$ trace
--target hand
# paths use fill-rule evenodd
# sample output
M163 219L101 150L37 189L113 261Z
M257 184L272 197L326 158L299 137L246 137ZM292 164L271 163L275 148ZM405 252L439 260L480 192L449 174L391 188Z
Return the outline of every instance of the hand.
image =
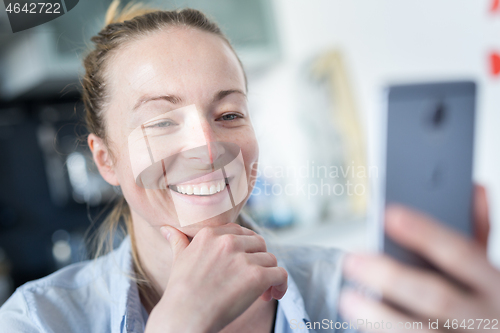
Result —
M146 332L217 332L235 319L260 297L268 301L273 298L281 300L287 289L287 273L285 269L277 266L277 258L267 251L264 239L253 231L233 223L217 227L206 227L200 230L190 242L185 234L174 228L167 226L162 228L162 233L169 243L173 256L173 262L168 284L160 301L152 311L147 323Z
M365 331L400 331L437 332L429 328L429 322L439 321L439 326L442 330L465 331L473 327L476 332L484 329L489 320L489 332L496 321L496 329L500 328L500 273L488 262L486 248L489 229L488 206L484 187L476 187L474 205L475 240L468 239L454 231L444 227L431 218L420 213L401 207L389 207L386 216L386 233L399 244L421 255L452 278L454 282L438 273L415 268L400 263L384 255L348 255L343 269L347 278L355 280L371 289L379 291L387 302L380 302L364 297L353 291L344 291L341 296L340 309L343 316L355 322L358 318L373 323L378 322L379 329L370 329L370 327L359 327ZM396 323L410 323L411 329L397 329ZM393 325L392 329L379 326L382 320ZM451 329L442 328L448 319ZM454 318L457 325L451 328ZM422 327L412 324L422 322ZM387 303L391 303L397 307L392 307Z

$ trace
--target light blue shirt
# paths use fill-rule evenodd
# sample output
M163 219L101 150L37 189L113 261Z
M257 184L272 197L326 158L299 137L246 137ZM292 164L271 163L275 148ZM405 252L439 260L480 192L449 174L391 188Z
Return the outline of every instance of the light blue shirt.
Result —
M14 333L20 332L67 333L91 332L134 333L143 332L148 315L140 301L137 285L129 278L133 275L130 237L128 235L118 248L99 259L73 264L41 279L29 282L18 288L0 309L0 331ZM344 331L335 327L335 322L340 327L342 323L337 314L337 302L342 281L340 265L343 254L338 250L315 247L301 247L280 245L272 239L272 235L262 230L246 215L240 213L240 223L263 235L266 240L268 250L277 256L279 266L283 267L289 272L288 289L285 295L278 303L274 333L323 332Z

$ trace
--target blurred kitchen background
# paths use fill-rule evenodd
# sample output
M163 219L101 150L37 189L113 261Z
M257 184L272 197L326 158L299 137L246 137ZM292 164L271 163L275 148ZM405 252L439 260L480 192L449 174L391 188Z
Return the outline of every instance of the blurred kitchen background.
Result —
M245 66L249 81L249 104L261 151L258 182L245 210L260 223L273 230L277 238L284 242L338 247L348 250L366 250L372 236L365 233L372 218L370 208L380 172L376 163L379 154L383 88L394 83L472 79L479 85L474 170L474 180L486 185L489 193L492 224L489 253L492 262L500 267L500 132L497 128L500 124L500 0L358 0L192 0L180 1L144 1L158 7L169 9L189 6L203 10L217 21L233 43ZM100 30L110 0L83 0L70 12L41 26L13 34L5 12L0 4L0 304L21 284L88 257L85 235L99 224L107 207L120 191L105 183L95 169L86 146L79 90L79 78L82 72L81 60L90 43L90 38Z

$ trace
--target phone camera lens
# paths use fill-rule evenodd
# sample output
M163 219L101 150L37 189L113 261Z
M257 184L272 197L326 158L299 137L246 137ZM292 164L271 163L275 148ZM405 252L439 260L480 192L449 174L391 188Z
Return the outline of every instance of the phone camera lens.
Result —
M431 124L435 127L439 127L444 123L446 116L446 110L445 106L441 103L439 103L437 107L433 112L431 119Z

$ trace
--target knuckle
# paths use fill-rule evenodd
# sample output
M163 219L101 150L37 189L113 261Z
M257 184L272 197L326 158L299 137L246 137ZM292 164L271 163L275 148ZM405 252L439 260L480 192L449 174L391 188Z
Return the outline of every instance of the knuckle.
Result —
M235 258L236 262L240 264L240 263L244 265L245 266L250 266L252 263L250 258L247 254L243 252L240 252L236 254Z
M277 266L278 262L276 256L274 254L267 252L271 260L271 265L273 266Z
M232 234L225 234L221 236L221 240L220 240L223 251L228 252L226 253L233 252L236 250L237 246L236 236Z
M468 258L470 255L470 249L463 244L459 244L461 245L454 247L450 254L449 253L450 262L454 264L459 264L464 261L463 260Z
M383 280L384 284L388 286L399 286L399 285L402 280L404 272L402 268L397 264L392 262L388 262L386 265L385 273L382 280Z
M251 234L249 235L258 235L254 230L241 226L241 228L242 228L247 232Z
M434 312L441 316L445 316L449 313L451 313L454 305L454 301L452 299L446 292L440 291L435 291L435 293L428 296L433 300L429 302L431 307L432 309L433 307Z
M260 267L256 265L250 267L248 276L249 276L250 281L254 283L260 283L263 281L264 275L264 270Z
M279 267L282 275L282 279L285 280L289 279L288 278L288 273L285 268L281 267Z
M258 240L260 247L264 250L262 251L267 251L267 248L265 240L263 236L256 234L255 236Z
M224 226L227 230L228 232L236 234L241 234L242 232L243 227L233 222L229 223Z
M228 231L231 230L236 230L234 229L239 227L238 226L236 223L232 222L231 222L229 223L228 223L222 226L223 229L228 229Z
M205 227L198 231L197 236L203 239L208 239L212 238L215 234L215 232L213 228L209 226L207 227Z
M452 312L456 302L450 293L446 285L442 284L436 277L432 277L428 279L426 284L427 288L422 288L421 292L421 296L425 301L432 312L437 314L441 316L445 316Z
M456 246L447 246L443 249L442 258L443 262L447 262L448 267L463 267L464 263L467 263L471 261L474 261L476 257L475 248L468 243L464 242L457 242Z

